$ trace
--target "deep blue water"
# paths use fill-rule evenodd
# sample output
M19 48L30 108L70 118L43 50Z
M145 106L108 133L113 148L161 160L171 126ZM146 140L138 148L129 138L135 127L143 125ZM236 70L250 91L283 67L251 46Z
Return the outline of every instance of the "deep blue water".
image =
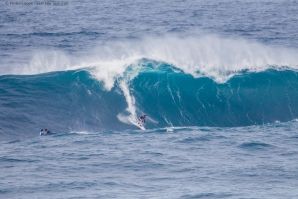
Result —
M158 2L144 1L88 1L83 2L73 1L57 5L50 1L45 6L23 1L17 5L13 2L1 2L0 13L0 198L298 198L298 175L298 135L297 131L298 105L298 1L253 0L237 1L162 1ZM147 114L145 131L140 130L129 120L141 114ZM40 128L49 128L53 134L39 137Z

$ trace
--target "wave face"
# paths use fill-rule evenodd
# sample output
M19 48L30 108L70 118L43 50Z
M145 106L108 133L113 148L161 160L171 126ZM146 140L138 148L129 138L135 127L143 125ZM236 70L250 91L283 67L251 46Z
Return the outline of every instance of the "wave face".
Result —
M1 132L7 132L16 133L24 130L35 133L41 128L48 128L61 132L73 130L80 131L99 131L114 130L137 129L125 118L131 115L136 116L143 113L148 115L146 128L158 128L172 126L218 126L222 127L256 125L269 123L290 121L298 117L298 83L297 72L293 70L282 70L268 69L264 71L256 72L243 71L233 76L226 83L218 83L210 78L198 73L196 77L185 73L181 70L168 64L143 59L139 61L138 70L132 65L126 68L123 76L116 78L114 86L110 89L106 89L104 82L97 80L92 73L92 69L56 72L34 75L8 75L0 76L0 103L3 111L0 116L1 126Z
M9 132L16 135L20 132L36 133L41 128L47 128L57 132L68 132L73 129L91 131L97 131L111 129L123 129L125 125L117 121L115 113L126 108L125 98L115 87L110 91L102 90L102 84L92 78L87 71L77 71L56 72L37 75L23 76L10 75L0 77L0 101L2 112L0 119L2 123L0 126L0 132Z
M270 69L262 72L245 72L233 77L224 84L219 84L207 77L196 78L181 72L168 71L168 67L165 64L165 70L143 72L136 78L132 81L133 94L136 98L137 106L142 108L142 111L150 115L159 122L157 126L242 126L264 124L279 121L289 121L298 117L298 94L297 90L298 86L297 72L289 70L279 71Z

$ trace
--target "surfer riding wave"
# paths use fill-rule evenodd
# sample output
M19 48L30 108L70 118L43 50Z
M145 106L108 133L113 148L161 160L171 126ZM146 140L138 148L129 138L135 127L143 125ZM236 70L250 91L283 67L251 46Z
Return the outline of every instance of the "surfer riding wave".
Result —
M139 115L141 116L137 119L140 121L145 124L147 122L145 121L146 115Z

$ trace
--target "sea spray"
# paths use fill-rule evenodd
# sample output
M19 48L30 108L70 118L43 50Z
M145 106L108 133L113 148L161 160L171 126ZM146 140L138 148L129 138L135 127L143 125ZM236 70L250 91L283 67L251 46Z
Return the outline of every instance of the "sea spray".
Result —
M186 36L175 34L167 34L160 36L144 36L137 39L127 39L111 41L99 44L98 46L88 52L71 54L59 51L49 51L40 49L39 51L32 52L32 57L30 62L21 66L12 67L10 72L4 71L4 74L36 74L57 71L73 70L93 67L92 74L100 81L104 81L106 89L111 89L116 79L124 75L127 67L132 65L137 66L136 62L138 62L142 59L154 60L161 63L167 63L172 65L188 74L198 78L202 74L213 79L219 83L224 83L235 74L244 71L263 71L269 68L281 69L286 68L298 70L298 51L294 49L277 46L272 46L239 38L225 37L210 34L208 35L204 34Z

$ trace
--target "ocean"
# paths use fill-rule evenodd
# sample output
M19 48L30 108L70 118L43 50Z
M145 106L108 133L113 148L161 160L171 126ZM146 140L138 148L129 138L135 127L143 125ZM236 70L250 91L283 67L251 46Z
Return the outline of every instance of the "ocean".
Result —
M184 198L287 199L298 198L298 0L193 1L189 0L165 1L149 1L145 0L127 1L88 0L84 1L1 1L0 11L0 198ZM145 130L141 130L136 124L138 116L146 114ZM40 129L50 129L51 134L40 136Z

